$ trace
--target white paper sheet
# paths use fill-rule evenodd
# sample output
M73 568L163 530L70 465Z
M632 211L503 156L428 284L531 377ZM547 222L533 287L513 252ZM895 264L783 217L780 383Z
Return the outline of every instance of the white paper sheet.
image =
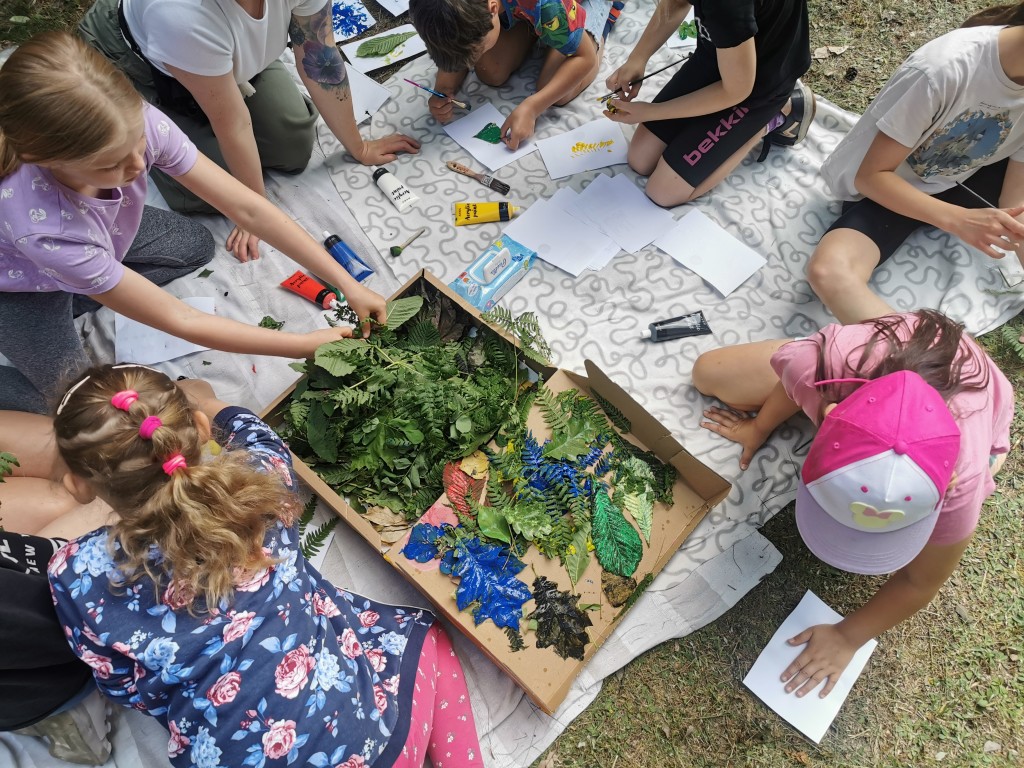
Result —
M340 47L352 67L364 73L368 73L400 61L413 57L426 51L426 46L418 34L408 39L385 56L377 57L357 57L356 52L361 44L379 37L416 31L411 24L406 24Z
M152 365L164 362L192 353L209 349L142 324L116 313L115 318L115 361L119 363L124 362L133 362L148 365ZM182 299L183 302L203 312L215 315L215 297L188 297Z
M625 251L635 253L672 229L676 223L671 213L661 208L648 199L627 175L611 176L599 174L567 209L568 213L603 232L610 237Z
M819 744L877 645L877 641L872 639L858 650L829 695L822 700L815 689L799 698L792 693L787 694L779 677L805 646L790 646L786 641L812 625L837 623L843 617L808 590L801 601L776 632L742 682L771 709L813 741Z
M339 42L349 39L365 31L375 25L376 21L360 0L332 0L332 21L335 40Z
M394 16L398 16L409 10L409 0L378 0L379 4Z
M508 226L503 233L537 252L538 257L574 276L578 275L597 258L605 263L621 250L617 244L597 229L567 214L566 209L577 197L576 193L568 187L562 187L549 200L538 200Z
M670 36L667 42L667 47L673 49L692 50L696 48L696 38L690 37L682 38L677 31ZM683 23L694 23L695 19L694 14L694 10L692 6Z
M766 264L765 258L737 239L697 209L691 209L672 230L654 241L655 245L685 267L693 271L709 283L725 297Z
M602 117L560 135L537 141L538 147L551 178L556 179L578 173L626 163L628 144L619 125Z
M351 91L354 115L357 124L364 122L372 117L390 97L390 91L366 75L352 67L347 73Z
M462 118L443 126L446 133L477 160L489 169L495 171L513 162L537 149L537 143L531 140L523 141L517 150L512 151L503 143L493 144L474 137L491 122L500 127L507 117L501 114L490 102L475 108Z

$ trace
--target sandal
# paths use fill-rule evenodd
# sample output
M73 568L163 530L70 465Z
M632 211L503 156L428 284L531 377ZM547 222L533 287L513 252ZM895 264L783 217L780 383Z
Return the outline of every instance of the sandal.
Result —
M790 98L791 104L790 114L786 115L782 125L771 132L772 144L784 146L793 146L803 141L814 118L816 110L816 101L813 91L798 78Z

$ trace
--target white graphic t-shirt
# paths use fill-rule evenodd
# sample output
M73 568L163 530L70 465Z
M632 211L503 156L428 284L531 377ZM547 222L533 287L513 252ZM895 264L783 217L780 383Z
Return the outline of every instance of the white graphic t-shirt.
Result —
M989 26L955 30L922 46L904 62L849 133L822 166L822 175L835 197L849 201L862 198L853 181L864 157L879 131L913 151L895 172L925 193L934 195L969 177L981 167L1009 158L1024 162L1024 86L1009 80L998 59L998 34L1002 28Z

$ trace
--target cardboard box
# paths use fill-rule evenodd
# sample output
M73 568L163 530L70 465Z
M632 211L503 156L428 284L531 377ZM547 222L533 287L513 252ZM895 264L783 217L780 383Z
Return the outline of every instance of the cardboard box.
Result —
M588 629L591 640L581 661L560 658L552 648L536 648L533 633L525 632L526 649L512 653L506 634L489 620L477 626L469 612L458 613L453 597L454 581L436 570L424 571L400 553L403 543L391 545L382 542L378 531L296 456L294 469L301 480L426 596L440 613L450 620L522 687L533 702L546 713L552 714L566 696L574 679L613 630L624 609L611 607L601 590L601 569L595 556L573 591L581 595L580 603L600 604L600 609L589 613L594 625ZM634 577L638 583L661 570L708 511L728 495L731 484L685 451L672 434L594 364L586 360L586 375L546 367L540 370L548 387L557 392L574 387L586 395L596 391L625 415L633 428L624 438L656 454L660 460L678 470L671 508L656 503L650 546L645 543L643 557ZM549 560L532 547L523 559L528 566L519 577L530 585L535 575L544 575L558 584L560 589L573 590L567 574L557 559ZM422 281L444 294L481 324L480 313L433 275L422 270L391 298L401 297ZM535 405L527 423L539 441L551 435ZM292 392L292 386L267 408L264 415L270 424L276 423L275 413ZM532 600L525 607L532 610Z

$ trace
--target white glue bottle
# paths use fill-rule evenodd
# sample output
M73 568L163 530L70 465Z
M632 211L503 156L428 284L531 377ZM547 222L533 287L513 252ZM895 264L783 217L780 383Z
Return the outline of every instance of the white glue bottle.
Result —
M420 199L399 180L385 168L376 168L372 174L373 180L391 201L399 212L404 212Z

